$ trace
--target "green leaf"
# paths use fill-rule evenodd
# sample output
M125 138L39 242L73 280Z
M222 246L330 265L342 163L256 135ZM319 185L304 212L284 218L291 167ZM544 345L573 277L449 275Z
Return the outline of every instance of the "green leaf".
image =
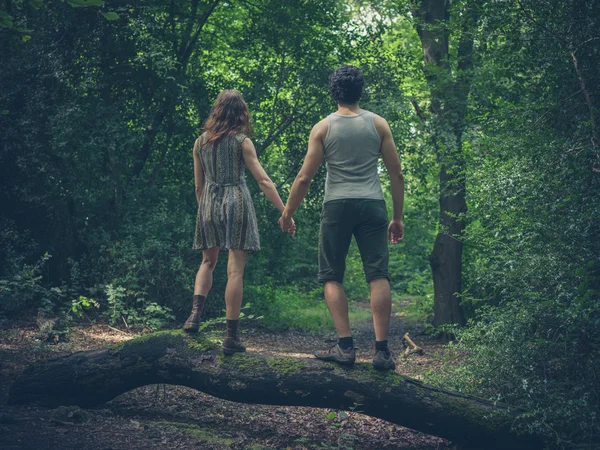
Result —
M9 114L9 110L4 110L0 113L3 115L7 115Z
M13 22L12 18L6 11L0 10L0 27L8 28L12 28L13 26Z
M102 0L68 0L69 5L76 8L81 7L86 7L95 6L99 7L104 5L104 1Z
M115 12L111 11L112 12L104 13L103 14L103 15L107 20L112 21L117 20L119 19L119 15Z
M31 36L29 35L23 35L21 38L23 42L29 42L27 41L31 40Z
M326 418L327 420L331 420L335 419L337 415L336 412L329 412L331 413L327 414Z

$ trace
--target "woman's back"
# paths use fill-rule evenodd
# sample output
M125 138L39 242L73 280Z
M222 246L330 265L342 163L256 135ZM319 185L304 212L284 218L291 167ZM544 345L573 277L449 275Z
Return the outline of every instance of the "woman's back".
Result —
M260 249L260 243L256 216L251 196L245 181L245 165L242 153L242 144L246 137L244 133L222 136L217 142L202 143L206 141L206 134L201 135L197 151L203 170L205 184L199 204L194 249L207 249L219 247L223 250L233 249L254 252Z
M200 144L199 153L207 183L219 185L239 185L245 183L244 175L245 167L241 149L242 143L246 137L243 133L239 133L234 135L223 136L216 142L211 142L204 144ZM200 142L205 141L207 137L205 132L200 138Z

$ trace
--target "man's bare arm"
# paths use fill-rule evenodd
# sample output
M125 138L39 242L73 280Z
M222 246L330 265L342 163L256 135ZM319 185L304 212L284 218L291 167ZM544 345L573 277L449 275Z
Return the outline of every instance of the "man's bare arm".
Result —
M296 210L302 202L308 192L311 182L323 160L324 154L323 143L324 137L327 131L327 121L323 120L313 127L309 138L307 154L303 165L294 182L284 211L281 218L285 221L292 217Z
M388 233L390 241L394 244L403 239L404 235L403 215L404 193L404 179L401 166L396 147L391 130L387 121L380 117L376 117L375 125L381 137L381 151L382 157L390 178L390 187L393 205L393 217L389 227Z

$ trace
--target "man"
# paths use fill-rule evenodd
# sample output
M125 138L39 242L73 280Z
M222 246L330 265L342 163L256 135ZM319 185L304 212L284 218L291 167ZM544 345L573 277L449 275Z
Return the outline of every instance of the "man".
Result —
M342 285L345 268L345 261L351 240L354 234L360 252L366 279L370 286L370 296L376 340L373 364L376 369L395 370L393 355L387 344L391 307L391 294L388 269L388 238L393 245L402 240L404 235L403 215L404 181L400 162L389 125L382 117L360 108L358 103L363 92L364 78L356 67L345 65L334 72L329 78L329 92L338 105L338 110L315 125L310 134L307 153L304 163L293 184L287 204L280 220L281 230L288 231L294 213L306 195L312 180L322 161L326 161L327 175L319 241L319 281L324 283L324 295L339 337L337 344L327 350L314 353L317 358L351 366L355 361L355 350L348 317L348 302ZM378 173L378 159L380 154L389 174L394 215L388 227L386 206L384 201Z

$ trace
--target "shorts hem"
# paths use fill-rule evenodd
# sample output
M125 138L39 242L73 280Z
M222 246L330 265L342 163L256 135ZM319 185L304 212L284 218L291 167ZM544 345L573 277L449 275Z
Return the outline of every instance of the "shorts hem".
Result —
M340 279L339 277L331 276L318 276L318 282L322 284L323 284L329 281L334 281L340 284L344 283L343 282L343 277Z
M388 280L389 281L391 281L391 278L389 274L383 273L377 273L379 274L374 274L366 276L366 282L369 283L377 279L381 279L384 278Z

